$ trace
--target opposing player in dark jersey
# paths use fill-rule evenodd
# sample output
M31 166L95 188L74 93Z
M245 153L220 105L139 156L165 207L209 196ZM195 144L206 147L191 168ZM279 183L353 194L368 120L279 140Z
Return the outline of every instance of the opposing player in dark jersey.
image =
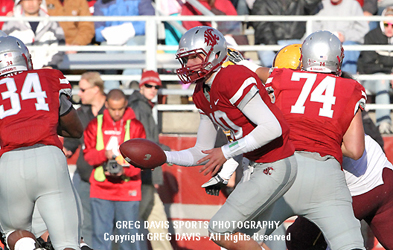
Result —
M67 164L58 135L79 138L83 132L83 127L70 101L71 93L71 86L68 81L60 71L49 69L33 70L30 55L25 45L17 38L10 36L0 37L0 139L1 143L0 178L0 223L3 232L7 235L18 229L31 230L31 223L34 206L37 207L47 226L55 249L79 249L80 209L77 196L70 179ZM34 239L22 237L21 242L30 243Z
M200 113L200 123L195 146L186 150L166 152L168 162L185 166L193 166L203 164L201 172L215 174L227 159L242 154L252 162L253 174L250 181L238 185L218 212L214 215L209 224L209 231L217 244L228 249L237 249L260 250L258 243L241 233L238 224L233 222L243 222L252 220L261 214L271 214L271 205L289 189L295 179L297 168L293 154L294 150L293 146L288 139L289 133L288 127L277 107L272 104L266 91L255 73L242 66L236 65L220 68L227 57L227 46L223 35L215 29L210 27L200 26L189 30L182 36L176 56L182 67L176 71L181 80L185 83L195 82L197 86L192 97ZM213 148L218 127L230 131L233 142L225 145L220 148Z

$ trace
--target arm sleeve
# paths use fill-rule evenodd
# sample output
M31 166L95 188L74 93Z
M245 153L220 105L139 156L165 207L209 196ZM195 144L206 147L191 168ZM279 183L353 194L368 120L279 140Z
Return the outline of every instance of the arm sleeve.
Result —
M255 31L255 44L257 44L258 45L262 43L268 45L277 43L277 40L274 34L273 27L273 23L271 22L264 21L261 21L257 22L253 22L252 25ZM253 7L251 10L251 15L272 15L275 13L271 13L268 9L266 1L262 0L256 0L254 3Z
M100 22L94 22L95 32L95 38L97 42L101 42L105 41L105 39L102 34L101 32L106 26L106 22L102 21ZM101 5L96 2L96 4L94 6L94 11L93 15L96 16L105 16L102 10Z
M215 143L217 132L217 128L205 114L201 114L200 119L200 123L197 134L197 139L196 143L194 147L179 151L165 151L167 158L167 162L170 163L182 166L196 166L197 161L207 155L201 152L201 150L205 150L212 149Z
M241 139L221 147L225 157L228 159L235 156L252 151L263 146L267 144L282 134L281 126L280 124L274 115L263 101L260 95L255 95L244 107L242 110L243 114L252 122L257 125L248 135Z
M78 28L78 32L74 39L71 43L71 45L85 45L89 44L94 36L94 22L86 21L82 21L77 23ZM89 8L87 1L80 1L80 12L79 16L91 16Z
M60 117L67 114L72 108L72 102L70 101L72 97L72 88L69 82L63 74L63 73L57 70L50 70L50 71L54 76L55 74L55 79L57 80L59 95L59 115Z
M357 64L359 73L364 74L373 74L379 72L381 72L389 74L391 73L391 67L383 67L383 65L379 63L379 57L377 52L375 51L361 51L360 54ZM370 31L365 37L364 40L364 44L366 45L371 44L375 44L375 38L377 35L374 31Z
M318 5L321 4L321 0L305 0L304 3L304 10L306 15L312 15L316 14L318 9Z
M248 60L243 60L239 62L238 65L242 65L246 67L251 70L251 71L256 72L258 68L262 67L261 66L256 64L256 63L253 62Z
M342 31L345 37L345 40L354 41L359 43L363 43L364 41L364 37L369 30L369 26L367 21L361 20L355 20L350 22L352 23L352 24L350 29L346 29L345 31ZM354 5L352 11L351 16L364 16L363 11L360 6L359 3L355 2L356 5Z
M59 100L60 102L59 112L59 116L62 116L68 113L71 109L73 107L71 102L65 94L61 93L60 96Z
M378 10L378 0L365 0L364 3L363 8L362 6L363 11L366 11L374 15L377 14Z
M152 5L150 0L141 0L141 1L138 6L138 11L139 15L154 15L155 13L154 7ZM132 21L135 31L135 35L145 35L145 21Z
M62 28L57 22L53 22L50 28L51 32L52 31L56 38L56 39L51 41L49 45L52 46L65 45L65 37L64 32ZM48 52L49 57L50 55L50 60L48 61L46 65L50 66L53 68L57 69L59 64L63 61L65 53L64 51L58 51L55 53Z

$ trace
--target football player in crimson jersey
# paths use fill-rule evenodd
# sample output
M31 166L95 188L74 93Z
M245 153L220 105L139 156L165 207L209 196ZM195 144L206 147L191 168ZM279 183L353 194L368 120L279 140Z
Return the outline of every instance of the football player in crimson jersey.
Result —
M380 145L373 139L367 135L365 137L365 150L361 158L356 160L344 156L342 165L344 172L346 182L352 196L352 205L355 217L359 220L365 220L368 224L383 247L387 249L393 249L393 239L390 235L390 228L393 228L393 221L389 218L393 218L393 200L389 197L393 190L393 167L386 157ZM291 239L287 244L289 250L316 248L321 249L326 245L324 238L317 226L303 217L299 217L287 230L287 234L291 234ZM278 53L276 57L278 62L272 64L279 68L283 67L296 69L301 57L300 50L291 51L288 48L283 57ZM347 73L343 72L342 76L346 78L351 78ZM286 58L286 62L281 60Z
M331 249L364 249L360 229L360 223L354 216L351 204L351 197L341 169L342 155L358 160L364 152L364 133L360 109L364 106L366 97L364 89L357 81L340 77L343 54L341 43L336 36L326 31L320 31L312 34L306 38L302 46L301 57L301 64L297 63L292 65L301 65L302 71L296 66L290 66L296 70L285 68L274 68L266 82L266 87L274 89L275 103L282 111L291 129L290 138L293 142L296 150L295 154L298 164L298 175L293 185L287 193L277 201L270 218L262 217L261 220L282 221L294 215L302 215L315 223L322 231ZM258 233L269 234L274 230L268 229ZM253 65L250 69L256 71L257 66ZM278 53L276 58L282 55Z
M69 175L67 164L58 135L77 138L82 136L83 127L69 99L71 95L71 85L60 71L49 69L33 70L30 54L26 46L17 38L10 36L2 36L0 40L0 90L1 94L0 103L0 130L1 152L0 169L2 173L0 177L0 222L3 232L7 235L18 229L31 231L32 217L34 206L37 207L47 226L55 249L79 249L79 231L81 222L80 213L80 206Z
M180 79L185 83L196 82L196 88L193 95L193 99L200 112L200 123L195 147L180 151L166 151L167 162L185 166L205 165L200 170L206 174L211 173L215 175L221 166L227 159L242 154L252 162L253 174L250 180L237 186L220 209L213 217L209 224L209 231L212 239L219 245L228 249L237 249L260 250L258 243L243 233L244 228L238 227L236 223L227 222L245 222L250 221L262 214L270 214L273 203L287 191L295 179L297 171L297 165L293 154L295 149L288 138L289 134L289 129L281 113L276 106L272 104L266 91L255 73L242 66L236 65L220 68L227 57L227 46L223 35L212 27L200 26L189 30L182 36L176 56L182 66L177 72ZM233 142L218 148L213 148L218 127L230 131Z

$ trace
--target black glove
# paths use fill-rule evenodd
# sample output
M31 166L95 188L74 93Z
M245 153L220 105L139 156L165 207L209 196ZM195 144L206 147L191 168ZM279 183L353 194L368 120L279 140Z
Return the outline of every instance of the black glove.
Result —
M46 242L41 238L42 237L37 238L37 240L35 244L36 248L34 249L49 250L54 250L54 248L52 244L49 235L48 238Z
M227 51L229 61L235 64L235 65L244 60L245 60L242 54L238 51L232 48L228 48L228 53Z
M207 182L202 185L203 188L205 188L206 193L210 195L218 196L220 191L222 187L226 186L228 184L228 180L226 180L222 179L218 174L213 177Z

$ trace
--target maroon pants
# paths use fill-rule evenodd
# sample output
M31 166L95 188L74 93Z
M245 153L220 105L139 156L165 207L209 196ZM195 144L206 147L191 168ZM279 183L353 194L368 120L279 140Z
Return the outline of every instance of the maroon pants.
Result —
M355 217L360 220L364 219L369 225L374 234L382 246L386 249L393 250L393 238L392 234L393 230L393 171L388 168L384 168L382 176L383 178L384 184L376 187L370 191L361 195L353 196L353 205ZM298 217L292 225L287 230L287 234L291 234L290 241L287 241L287 246L288 250L323 249L326 245L325 241L318 227L314 224L303 217Z

